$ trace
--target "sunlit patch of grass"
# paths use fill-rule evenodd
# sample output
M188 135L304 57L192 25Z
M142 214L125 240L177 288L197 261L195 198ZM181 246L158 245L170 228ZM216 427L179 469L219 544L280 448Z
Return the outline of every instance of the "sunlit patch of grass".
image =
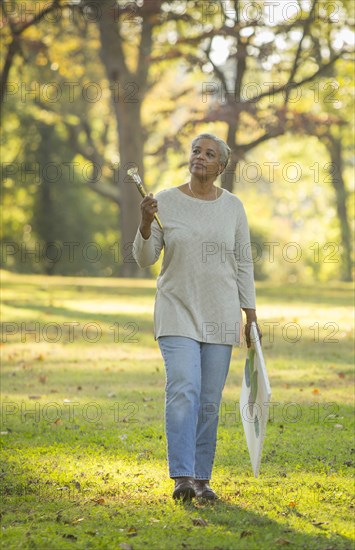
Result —
M155 284L154 280L84 279L3 274L2 406L1 465L3 546L7 548L119 548L121 543L138 548L243 549L272 549L287 545L294 548L347 550L353 547L352 500L354 451L351 289L349 285L285 288L263 283L258 285L259 317L264 334L263 346L273 393L260 477L253 478L239 411L239 394L246 349L234 349L231 367L220 410L220 425L213 485L222 500L214 505L195 501L188 505L175 504L171 497L173 483L168 477L164 428L164 397L165 375L157 343L153 339L152 318ZM58 341L54 341L55 327L49 324L58 324L63 331ZM10 322L27 324L12 334ZM78 323L71 339L66 323ZM135 342L127 324L136 322ZM94 322L101 330L96 342ZM293 342L298 330L300 338Z

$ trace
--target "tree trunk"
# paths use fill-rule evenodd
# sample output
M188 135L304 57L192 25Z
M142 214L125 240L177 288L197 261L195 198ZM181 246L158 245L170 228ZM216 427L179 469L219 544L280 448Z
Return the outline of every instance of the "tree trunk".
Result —
M222 183L222 187L232 193L235 191L235 178L236 170L238 162L232 155L229 163L225 171L222 175L221 179Z
M134 164L138 166L140 174L143 180L144 175L143 160L143 142L141 118L140 103L120 103L116 107L116 116L118 125L120 165L119 173L120 203L120 276L125 277L133 277L142 276L142 271L137 265L132 255L132 246L140 220L140 203L142 199L132 179L127 176L127 169Z
M352 257L350 230L346 203L347 197L347 193L343 177L343 171L342 148L341 139L328 134L324 142L327 149L330 155L331 161L330 173L331 177L331 182L335 192L337 213L340 226L341 243L342 247L341 262L341 276L343 281L352 281L352 266L351 255Z
M142 277L142 271L137 265L132 256L132 245L140 220L140 209L139 205L142 200L133 182L127 175L127 169L137 164L142 180L144 175L143 160L143 132L141 118L141 107L144 96L147 76L146 65L142 68L139 62L135 72L131 72L125 60L117 13L111 1L104 0L98 3L101 15L98 21L101 41L101 57L105 67L110 84L113 107L117 125L120 163L118 181L120 200L120 268L119 272L121 277ZM150 54L150 47L149 37L150 27L145 25L143 29L148 35L146 56ZM141 45L145 44L142 37Z
M54 184L46 176L43 170L41 172L41 180L36 192L36 198L33 213L32 225L35 227L36 232L43 244L40 261L46 274L50 276L54 274L57 262L50 259L50 255L51 245L56 242L57 231L58 227L57 223L55 198L53 195ZM55 143L55 133L54 126L50 126L38 121L37 129L41 139L40 145L36 153L36 160L41 167L46 166L47 161L54 161L53 152L53 143Z
M227 137L226 141L231 150L231 155L229 163L225 171L222 175L221 179L222 183L222 187L229 191L229 192L233 193L234 189L235 178L236 168L239 161L235 153L236 148L235 139L237 128L236 120L228 124L228 128Z

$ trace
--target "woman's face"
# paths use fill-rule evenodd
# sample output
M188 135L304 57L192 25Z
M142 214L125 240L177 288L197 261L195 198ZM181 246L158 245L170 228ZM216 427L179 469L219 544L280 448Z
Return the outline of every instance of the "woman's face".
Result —
M189 162L189 170L191 174L203 179L208 179L212 178L215 179L223 170L223 163L221 162L220 155L219 146L214 140L202 138L192 147Z

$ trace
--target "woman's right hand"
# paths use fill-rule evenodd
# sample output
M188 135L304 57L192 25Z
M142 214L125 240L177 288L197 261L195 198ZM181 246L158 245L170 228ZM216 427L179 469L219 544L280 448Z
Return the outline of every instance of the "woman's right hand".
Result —
M146 226L151 225L154 219L154 214L158 212L158 204L152 193L149 193L149 195L145 196L141 203L141 207L142 223Z
M148 239L150 235L151 231L150 227L154 219L154 215L158 212L158 203L151 192L145 197L141 203L141 215L142 219L141 220L140 231L144 239Z

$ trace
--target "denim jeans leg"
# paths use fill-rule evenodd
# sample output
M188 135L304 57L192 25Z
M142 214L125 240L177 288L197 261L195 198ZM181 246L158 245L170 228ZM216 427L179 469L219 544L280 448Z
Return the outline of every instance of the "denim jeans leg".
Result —
M192 339L178 336L166 336L157 338L164 361L166 372L166 391L165 414L169 469L170 478L187 476L195 477L194 464L195 466L196 432L201 386L200 343Z
M195 478L198 479L210 480L215 454L220 403L222 394L229 368L232 350L232 346L216 344L202 343L201 358L201 386L200 403L196 439L195 472Z

